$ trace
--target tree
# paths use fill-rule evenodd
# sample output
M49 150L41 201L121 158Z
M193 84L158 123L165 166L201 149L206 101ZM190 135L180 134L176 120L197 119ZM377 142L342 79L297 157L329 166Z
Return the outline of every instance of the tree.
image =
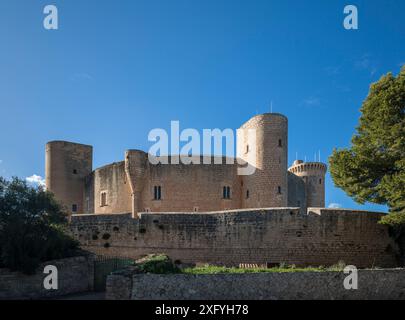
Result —
M63 211L61 206L54 198L52 194L40 187L31 187L24 181L17 178L7 181L0 176L0 266L30 274L33 273L40 263L50 260L62 258L74 255L79 244L65 233L65 227L67 223L67 216Z
M405 100L405 65L397 77L389 73L381 78L378 82L371 85L369 93L361 108L361 115L357 131L353 137L351 147L346 149L335 150L329 159L331 175L336 186L341 188L357 202L362 203L369 202L388 205L391 214L383 218L383 221L395 224L405 222L405 122L404 118Z

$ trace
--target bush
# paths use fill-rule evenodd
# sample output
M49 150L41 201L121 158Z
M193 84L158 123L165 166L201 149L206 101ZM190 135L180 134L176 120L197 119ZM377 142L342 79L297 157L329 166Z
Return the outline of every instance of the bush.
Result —
M175 265L167 255L161 254L151 254L142 259L137 261L137 266L140 271L145 273L164 274L168 274L179 273L180 269Z
M14 177L10 182L0 177L0 266L8 268L14 271L21 271L28 274L34 273L39 264L46 261L73 256L80 244L67 235L65 228L67 221L67 214L64 213L60 204L54 199L53 195L40 187L36 188L28 186L25 181Z

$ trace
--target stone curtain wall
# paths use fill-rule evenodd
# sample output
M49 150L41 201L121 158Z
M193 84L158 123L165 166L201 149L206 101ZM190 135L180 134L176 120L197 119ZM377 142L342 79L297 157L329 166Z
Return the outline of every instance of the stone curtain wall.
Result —
M75 293L90 291L93 289L94 275L94 263L91 256L76 257L52 261L42 264L34 275L25 275L19 272L12 272L7 269L0 269L0 300L11 299L35 299L50 298ZM58 271L58 290L46 290L43 286L43 281L46 276L43 272L46 265L53 265L57 267Z
M237 274L198 275L186 275L182 274L166 275L148 274L126 275L112 275L107 278L107 299L114 300L153 300L157 299L166 300L307 300L365 300L380 299L405 300L405 270L401 269L393 270L358 270L358 290L345 290L342 284L346 275L342 272L309 272L275 273Z
M83 248L99 254L137 258L150 253L166 253L174 260L178 260L183 263L206 263L222 265L237 265L241 263L264 264L278 264L283 263L300 265L332 265L342 261L360 268L369 267L392 267L397 265L396 256L398 249L394 241L389 235L388 228L378 224L381 214L368 212L330 209L310 209L309 215L299 215L299 208L280 208L261 210L245 210L210 213L142 213L139 219L132 219L130 214L112 215L80 215L72 216L71 225L71 232L81 243Z

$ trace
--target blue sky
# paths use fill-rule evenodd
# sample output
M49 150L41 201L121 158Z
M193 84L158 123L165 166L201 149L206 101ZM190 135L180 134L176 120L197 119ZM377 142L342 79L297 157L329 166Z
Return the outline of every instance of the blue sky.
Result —
M405 2L400 0L358 1L310 1L166 0L145 1L79 0L43 1L1 0L0 8L0 175L27 177L35 174L44 176L44 147L48 140L67 140L94 145L94 167L122 160L126 149L135 148L148 150L151 144L146 138L150 130L156 128L168 128L171 120L179 120L182 128L237 128L254 114L268 112L273 100L273 110L289 117L289 163L297 156L311 160L320 149L323 162L335 147L348 147L360 114L359 110L371 83L390 71L396 74L405 62ZM382 206L356 204L334 185L328 175L326 201L350 208L385 210ZM43 29L43 8L49 4L57 5L59 12L59 30L51 31ZM346 4L357 5L359 12L359 30L344 30L342 23L344 18L343 9Z

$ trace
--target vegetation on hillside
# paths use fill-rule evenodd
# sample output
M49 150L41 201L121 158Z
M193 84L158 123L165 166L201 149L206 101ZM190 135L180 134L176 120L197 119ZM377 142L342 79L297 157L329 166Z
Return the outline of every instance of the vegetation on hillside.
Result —
M17 178L8 181L0 176L0 267L8 268L14 271L21 271L28 274L34 273L41 262L68 257L74 255L78 247L78 243L66 234L64 229L67 223L67 216L63 211L62 207L54 198L52 194L41 187L31 187L24 181Z
M331 175L336 186L342 189L357 202L362 203L368 202L387 205L391 213L382 219L382 223L393 225L405 224L405 95L405 65L397 77L393 76L390 72L377 82L371 85L370 91L361 108L361 115L357 131L352 139L350 148L335 150L329 160Z

